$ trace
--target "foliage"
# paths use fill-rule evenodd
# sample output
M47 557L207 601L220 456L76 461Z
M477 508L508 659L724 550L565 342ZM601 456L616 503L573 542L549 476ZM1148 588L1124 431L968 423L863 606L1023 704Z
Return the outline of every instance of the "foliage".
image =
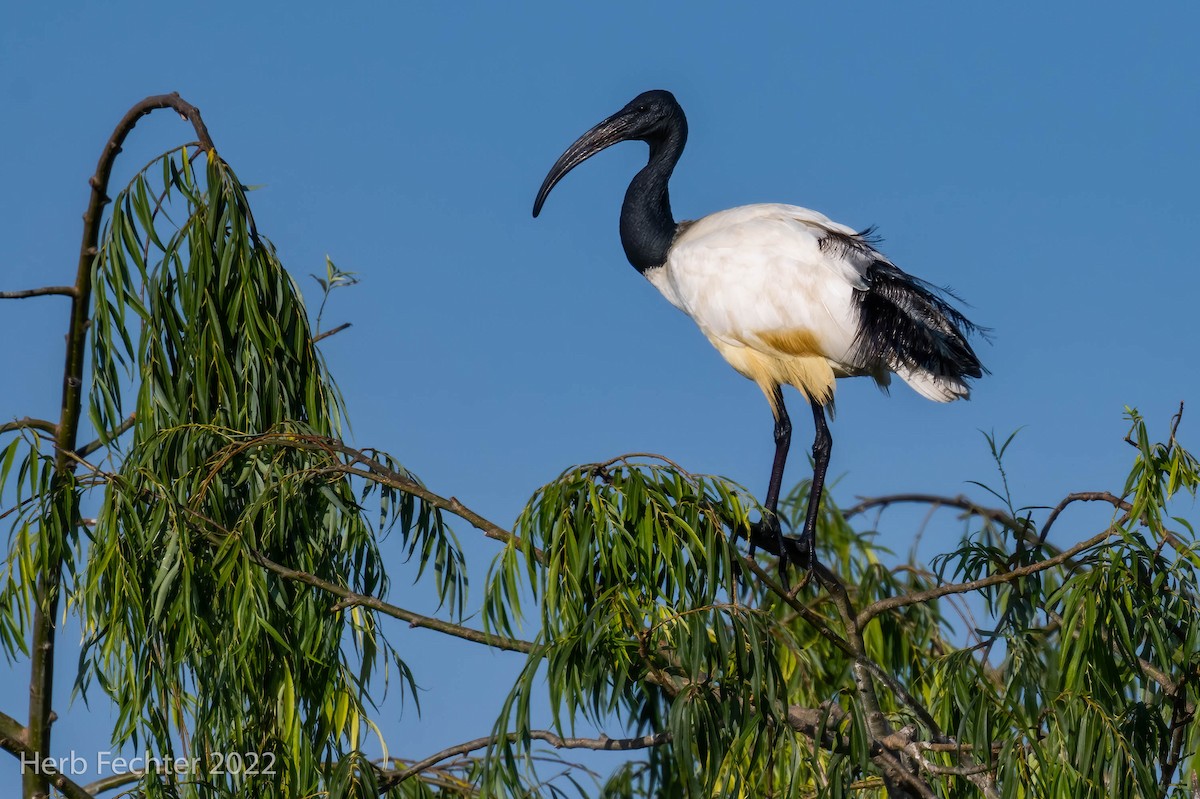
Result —
M572 470L538 492L516 525L520 537L497 559L484 608L496 628L509 633L522 582L540 602L542 635L495 731L515 730L526 769L532 769L528 708L536 674L544 676L552 705L569 730L579 713L594 725L624 719L633 735L666 731L670 739L650 751L641 768L627 766L609 781L604 795L882 796L887 786L894 795L995 796L1184 796L1196 749L1198 561L1190 525L1178 516L1171 531L1163 514L1179 490L1195 497L1198 463L1174 438L1152 445L1144 421L1131 410L1131 437L1138 451L1123 499L1112 495L1072 494L1039 533L1029 511L995 510L969 505L963 544L925 569L912 562L889 568L873 533L856 532L830 502L820 522L821 559L829 571L792 598L760 571L756 580L735 581L738 555L725 536L744 522L749 498L721 480L688 476L663 463L612 463ZM1050 522L1072 501L1110 502L1118 512L1110 527L1064 551L1046 542ZM520 774L514 746L502 745L497 780L509 794L535 782L532 772ZM995 621L990 629L956 626L950 619L971 617L973 606ZM788 498L792 524L801 525L806 484ZM990 440L999 465L1006 445ZM979 599L966 605L953 601L968 592Z
M345 406L323 361L299 291L254 223L244 186L212 147L188 146L155 158L117 194L85 279L94 288L84 321L91 364L84 395L97 440L61 455L63 425L27 419L0 427L0 482L11 530L0 585L0 645L10 661L31 661L31 687L47 679L37 657L49 641L37 619L55 615L58 586L86 631L75 686L88 701L114 708L113 741L196 763L191 772L120 775L89 790L166 797L742 796L799 797L1186 797L1196 792L1200 566L1193 527L1179 511L1200 487L1200 464L1177 439L1182 410L1159 443L1136 411L1129 411L1133 466L1121 493L1073 493L1051 508L1024 507L1010 493L1002 462L1011 440L987 439L999 468L998 509L963 498L919 498L928 505L960 511L961 543L927 565L885 551L879 540L906 540L885 508L910 498L877 498L843 510L826 497L818 524L820 565L791 592L776 579L774 554L747 555L744 541L759 506L743 488L719 477L694 475L664 457L630 456L570 469L536 491L510 531L429 488L391 456L342 442ZM384 616L526 659L497 719L459 747L370 760L376 699L392 673L415 707L415 676L384 636ZM378 541L389 532L401 538L414 579L426 579L440 607L433 618L391 604ZM476 629L468 624L465 567L450 515L497 543ZM0 748L23 757L36 728L0 713ZM1099 530L1062 532L1077 503L1099 503L1113 512ZM270 773L218 769L222 752L270 752ZM603 777L570 754L582 749L614 752L612 771ZM783 503L785 525L800 526L808 489L802 482ZM327 261L322 300L355 278ZM93 795L66 778L53 787L69 797Z

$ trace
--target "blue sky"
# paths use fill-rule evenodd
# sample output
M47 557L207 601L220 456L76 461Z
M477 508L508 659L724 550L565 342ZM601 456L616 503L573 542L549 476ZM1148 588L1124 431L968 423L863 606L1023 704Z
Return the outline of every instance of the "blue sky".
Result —
M507 525L534 489L568 466L631 451L660 451L695 471L720 473L763 493L772 452L771 417L758 389L728 368L700 334L625 262L616 230L623 188L646 157L643 145L618 146L578 168L554 191L540 220L529 217L534 194L550 165L576 136L647 88L670 88L688 113L691 139L672 183L673 209L682 220L748 202L777 201L812 207L855 227L878 224L884 251L904 269L959 293L995 337L978 351L990 371L970 403L931 404L897 382L888 398L863 379L840 383L831 472L838 501L908 490L987 497L967 481L996 479L981 431L1021 431L1005 465L1018 503L1051 505L1071 490L1120 489L1130 462L1122 408L1136 405L1161 433L1181 400L1200 401L1196 322L1200 111L1196 5L1166 2L1132 11L1128 4L771 4L755 9L716 3L490 4L214 4L6 4L0 15L0 135L1 289L66 283L72 280L87 186L101 146L124 111L145 95L175 90L201 108L219 150L247 183L265 186L253 196L257 220L313 300L326 254L362 281L331 299L326 322L354 325L322 345L349 403L355 442L388 450L440 491ZM396 625L390 635L427 691L423 718L386 706L381 721L395 755L416 756L486 733L517 661ZM65 302L47 298L0 304L2 417L56 416ZM96 702L61 710L55 742L87 752L103 746L111 718ZM168 113L142 121L126 146L125 173L191 133ZM475 608L494 546L458 525L472 566ZM395 559L396 600L421 612L433 607ZM26 698L23 668L0 689L0 710L22 717ZM800 410L788 485L803 477L811 427ZM901 514L881 531L903 553L915 524ZM950 522L925 534L931 554L960 529ZM64 655L58 698L66 704L74 656ZM1087 534L1096 517L1081 516L1058 535ZM1185 416L1183 441L1195 441L1196 420Z

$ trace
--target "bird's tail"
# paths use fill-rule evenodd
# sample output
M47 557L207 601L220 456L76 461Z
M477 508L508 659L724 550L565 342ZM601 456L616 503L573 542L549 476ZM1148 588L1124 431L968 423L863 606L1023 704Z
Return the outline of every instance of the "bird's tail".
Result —
M986 372L967 340L968 334L987 332L973 324L942 295L954 297L904 272L889 262L877 259L868 269L866 276L869 287L866 291L856 292L861 329L857 340L858 355L864 362L884 363L915 390L931 400L946 402L969 396L968 380L980 377Z
M959 399L967 399L970 395L970 388L964 380L943 376L935 375L927 371L914 370L900 363L895 369L895 373L920 395L933 401L940 402L949 402Z

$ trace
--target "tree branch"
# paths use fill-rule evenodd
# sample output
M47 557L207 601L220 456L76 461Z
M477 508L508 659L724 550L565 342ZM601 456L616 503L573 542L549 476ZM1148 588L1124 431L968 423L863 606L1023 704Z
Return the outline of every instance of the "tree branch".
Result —
M495 635L419 614L390 604L370 595L359 594L307 572L296 570L275 562L257 550L246 546L247 556L254 562L281 577L314 587L344 599L334 608L339 610L352 605L360 605L409 623L410 627L430 629L448 635L503 650L530 654L537 648L532 642Z
M94 797L103 792L137 782L146 774L142 771L132 771L123 773L110 775L94 781L83 786L88 795Z
M28 290L4 291L0 291L0 299L21 299L39 296L57 295L64 296L73 297L77 296L77 291L75 286L47 286Z
M56 788L69 799L94 799L94 795L58 771L54 763L47 764L41 754L28 745L28 730L10 716L0 712L0 748L10 753L22 763L22 772L27 777L31 774L41 774L40 781L47 782Z
M849 737L838 732L837 729L846 718L846 713L839 705L832 701L827 701L818 708L808 708L797 705L789 706L786 717L788 724L792 730L816 742L832 753L849 753L851 744Z
M410 627L425 628L451 636L503 650L530 654L538 648L531 642L491 634L406 610L369 595L361 594L305 571L297 570L276 562L253 547L244 546L243 550L251 561L283 578L302 583L341 598L334 610L340 610L353 605L363 606L409 623ZM236 533L225 528L212 519L192 508L184 506L182 510L188 515L201 533L214 545L221 546L226 539L238 537Z
M1038 544L1044 543L1051 527L1063 510L1072 503L1082 501L1099 501L1108 502L1118 509L1128 512L1132 510L1132 506L1120 498L1106 491L1099 492L1078 492L1070 494L1061 501L1052 509L1043 526L1038 538Z
M932 505L936 508L942 506L961 509L970 515L979 516L1000 524L1011 529L1021 529L1021 524L1006 512L979 504L962 495L951 497L933 494L911 493L902 493L878 497L864 498L856 504L842 511L842 516L847 519L875 508L884 509L893 504L902 504L911 503Z
M860 625L864 625L875 617L889 610L915 604L921 604L946 595L975 591L994 585L1010 582L1053 567L1070 560L1073 556L1102 543L1117 533L1113 527L1108 529L1052 557L1021 567L968 582L943 584L926 590L887 597L876 601L859 612L858 619Z
M670 733L664 732L633 738L616 739L605 736L594 738L562 737L548 730L531 730L528 734L528 739L544 741L557 748L584 749L600 751L629 751L663 745L671 740ZM503 736L487 736L450 747L413 764L402 771L384 771L384 777L380 783L380 791L385 791L444 760L489 747L502 740L513 742L522 740L518 733L509 733Z
M745 557L742 562L769 590L777 595L829 642L853 660L855 679L867 718L871 739L881 746L893 734L879 707L870 678L876 679L910 710L927 729L936 744L952 746L961 756L963 751L952 738L946 735L926 708L892 676L868 656L861 631L875 614L867 614L878 602L855 614L848 592L835 574L820 563L815 564L814 572L829 592L847 629L847 637L843 638L833 631L823 617L797 599L794 593L786 591L768 575L753 558ZM881 770L889 789L898 794L913 791L921 797L933 796L930 787L887 750L881 750L871 758ZM963 764L963 776L977 786L987 799L999 799L999 794L990 771L976 771L976 764ZM754 546L777 556L780 548L777 537L758 534L752 529L747 537ZM790 554L803 563L803 555L795 539L785 539L785 544L794 550ZM801 720L805 714L798 710Z
M333 439L311 436L271 434L256 437L235 449L240 452L255 446L274 444L299 449L339 453L367 466L369 470L355 469L352 465L338 461L337 465L314 469L312 473L339 473L358 476L398 488L419 497L429 505L446 510L467 520L490 537L503 541L519 541L516 536L468 509L455 498L446 499L428 490L407 476L394 471L362 452ZM317 588L341 599L335 609L359 605L407 622L412 627L424 628L502 650L531 654L537 647L532 642L495 635L413 612L391 604L373 596L361 594L312 574L277 563L256 549L246 546L244 551L253 562L282 577ZM237 535L191 507L183 507L184 512L190 516L204 535L216 545L222 544L221 536L228 538Z
M135 414L130 414L120 425L106 437L109 443L135 426ZM106 442L99 438L81 447L77 450L76 454L79 459L83 459L94 452L106 446Z
M63 375L61 413L55 432L56 442L55 474L51 492L62 504L58 511L62 513L61 533L64 537L76 522L77 509L72 482L81 410L87 330L90 320L93 264L96 258L104 206L110 202L107 191L114 163L126 138L141 117L158 109L171 108L191 123L203 148L211 154L215 148L198 109L173 93L148 97L133 106L119 122L102 151L95 173L89 180L90 192L88 205L83 217L83 232L73 289ZM55 622L58 610L64 541L50 540L49 567L38 576L31 634L28 740L30 749L44 755L50 751L55 644ZM26 772L23 792L28 799L48 796L48 780L40 774Z
M29 429L39 430L52 436L56 436L58 432L58 425L47 420L33 418L28 416L21 419L6 423L0 424L0 434L18 430Z
M273 433L255 437L239 445L238 452L258 446L275 445L340 455L347 459L312 471L316 473L338 473L362 478L398 489L417 497L430 506L453 514L463 519L488 537L506 544L518 545L521 541L516 535L473 511L455 497L444 497L432 491L406 475L395 471L363 451L354 448L337 439L315 436ZM534 554L539 562L545 564L545 554L535 547ZM356 469L355 464L365 467Z
M339 333L351 327L353 323L346 322L331 329L318 334L312 338L312 343L315 344L323 340Z

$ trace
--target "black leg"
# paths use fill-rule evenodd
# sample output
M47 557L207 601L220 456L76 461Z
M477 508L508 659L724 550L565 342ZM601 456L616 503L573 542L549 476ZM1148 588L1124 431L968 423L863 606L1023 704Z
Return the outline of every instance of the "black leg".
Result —
M821 496L832 449L832 438L825 417L823 406L815 401L810 401L814 417L815 435L812 451L814 460L814 469L804 529L802 535L802 541L807 550L810 567L816 567L815 549L815 528L819 510Z
M774 437L776 448L766 499L765 506L772 514L776 513L786 461L790 446L792 427L783 399L781 388L777 385L774 390L774 405L777 412L774 430Z
M784 402L781 387L775 386L772 398L772 403L775 414L774 438L776 447L768 489L765 500L763 518L760 524L761 532L775 538L778 546L780 575L785 587L787 583L786 569L789 561L787 542L784 537L778 518L777 506L791 440L792 427Z

